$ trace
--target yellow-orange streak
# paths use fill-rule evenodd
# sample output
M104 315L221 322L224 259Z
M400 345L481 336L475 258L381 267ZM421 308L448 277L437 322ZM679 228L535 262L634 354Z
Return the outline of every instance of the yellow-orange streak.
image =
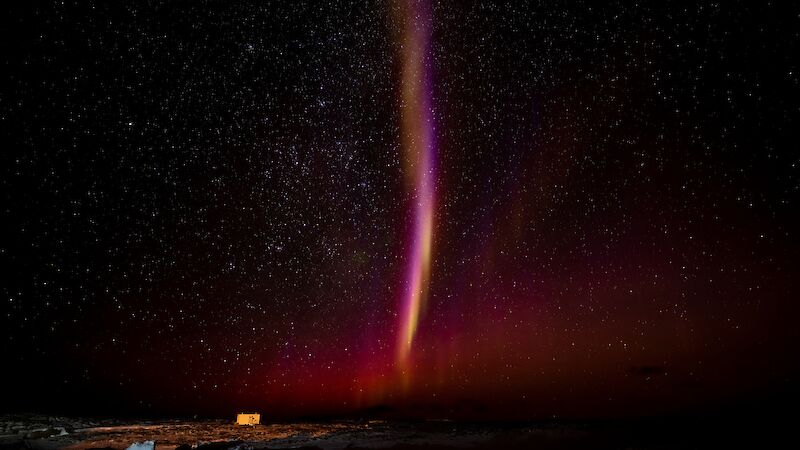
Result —
M413 196L413 224L411 232L408 264L403 304L401 312L401 326L398 338L397 364L403 370L407 369L408 360L422 311L427 298L430 268L433 228L434 200L434 147L430 84L430 75L425 59L427 55L429 23L427 6L422 0L407 0L403 6L402 72L401 85L402 144L405 156L407 180Z

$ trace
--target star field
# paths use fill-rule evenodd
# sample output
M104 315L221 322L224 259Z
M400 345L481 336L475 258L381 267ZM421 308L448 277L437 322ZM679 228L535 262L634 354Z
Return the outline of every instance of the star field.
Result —
M385 405L426 415L452 412L529 417L647 414L697 409L743 397L767 395L797 382L798 367L793 358L797 285L798 115L800 9L793 5L756 2L703 3L686 8L664 4L558 5L518 2L430 2L430 52L422 57L430 73L430 116L436 159L430 273L403 383L395 360L418 196L408 183L410 164L402 115L414 110L402 96L404 27L424 20L420 13L403 19L403 2L361 2L213 2L171 3L40 2L11 7L3 16L3 81L0 96L3 210L2 356L8 408L194 414L261 408L275 415L338 413Z

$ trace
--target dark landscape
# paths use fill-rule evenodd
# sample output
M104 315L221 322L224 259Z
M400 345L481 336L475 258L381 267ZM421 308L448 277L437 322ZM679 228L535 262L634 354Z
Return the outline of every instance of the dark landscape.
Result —
M184 450L308 449L334 450L345 449L536 449L665 449L726 448L778 448L797 438L787 429L794 426L786 421L760 421L738 422L734 419L725 423L694 419L641 419L633 421L542 421L526 423L460 423L449 421L406 421L360 420L282 423L253 426L235 426L230 421L214 420L135 421L75 419L35 416L5 416L3 420L0 447L5 450L29 449L38 450L61 449L106 449L125 450L136 444L140 450L153 449Z

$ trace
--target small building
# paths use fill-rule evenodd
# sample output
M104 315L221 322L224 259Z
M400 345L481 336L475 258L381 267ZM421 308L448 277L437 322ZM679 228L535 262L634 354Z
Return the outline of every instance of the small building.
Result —
M237 415L236 424L239 425L251 425L251 426L260 424L260 413L240 413Z

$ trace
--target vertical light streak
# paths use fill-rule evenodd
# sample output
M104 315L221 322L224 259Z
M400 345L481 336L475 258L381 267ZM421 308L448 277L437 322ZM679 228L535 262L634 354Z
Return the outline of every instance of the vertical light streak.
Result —
M427 0L400 0L402 32L401 45L402 56L401 89L402 144L406 163L406 171L413 201L412 211L413 217L408 252L408 263L405 279L406 284L400 314L400 328L398 337L397 364L403 371L407 371L409 357L418 326L419 319L427 298L430 271L435 195L435 144L431 92L431 73L429 49L430 35L430 12Z

